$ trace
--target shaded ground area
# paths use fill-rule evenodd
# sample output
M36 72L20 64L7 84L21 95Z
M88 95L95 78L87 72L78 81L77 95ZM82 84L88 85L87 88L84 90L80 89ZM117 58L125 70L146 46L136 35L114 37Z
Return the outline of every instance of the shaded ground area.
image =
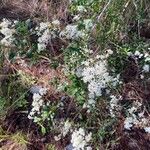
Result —
M66 0L61 1L61 0L24 0L2 0L1 4L0 5L0 20L4 18L11 19L27 20L27 19L31 18L35 18L48 20L52 18L58 17L64 20L64 22L67 15L67 9L68 1ZM54 9L51 9L52 8Z

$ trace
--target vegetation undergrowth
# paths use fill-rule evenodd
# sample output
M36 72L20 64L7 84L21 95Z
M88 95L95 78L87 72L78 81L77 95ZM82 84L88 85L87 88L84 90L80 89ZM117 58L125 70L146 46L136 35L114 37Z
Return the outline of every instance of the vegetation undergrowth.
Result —
M149 102L150 48L149 40L150 36L150 4L149 0L83 0L69 0L65 7L65 1L61 3L52 1L43 1L42 5L37 0L37 5L41 6L53 6L54 15L50 14L49 7L45 7L48 13L44 15L38 8L39 15L29 12L25 19L5 16L0 21L0 122L0 146L4 149L8 149L12 147L17 150L29 149L42 150L101 150L105 149L112 150L124 150L137 149L146 150L150 148L149 139L150 141L150 104ZM58 12L57 5L65 12L65 18Z

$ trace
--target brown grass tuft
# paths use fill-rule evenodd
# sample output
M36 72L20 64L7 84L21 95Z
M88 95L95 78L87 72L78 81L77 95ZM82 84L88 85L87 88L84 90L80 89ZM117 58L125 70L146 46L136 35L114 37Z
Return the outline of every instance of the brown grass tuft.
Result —
M14 19L18 19L25 20L29 18L37 18L48 21L49 20L50 20L53 18L62 18L66 16L67 15L68 1L69 0L2 0L1 4L0 5L0 19L5 18Z

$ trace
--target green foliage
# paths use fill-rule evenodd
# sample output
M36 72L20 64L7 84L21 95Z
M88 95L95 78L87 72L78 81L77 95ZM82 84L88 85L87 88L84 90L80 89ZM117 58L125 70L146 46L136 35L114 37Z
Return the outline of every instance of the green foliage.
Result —
M28 24L27 22L21 21L23 22L18 22L16 25L15 41L15 45L17 48L17 53L21 55L22 56L28 57L30 58L34 56L34 53L36 53L37 45L34 41L32 41L31 37L36 35L32 34L33 33L29 31Z
M68 85L65 90L66 90L66 91L70 96L74 97L78 104L83 105L85 101L86 97L86 86L81 79L80 79L76 76L74 75L70 75L71 84Z
M41 132L44 136L46 133L49 133L53 126L53 120L56 113L57 108L57 104L53 103L49 104L46 104L45 107L44 105L41 111L41 114L34 117L34 122L40 126Z
M109 69L110 68L117 74L121 72L122 72L125 67L126 63L128 59L128 52L136 53L134 52L137 51L137 50L142 53L143 52L148 49L149 45L150 44L146 44L143 40L136 40L132 43L128 44L124 44L120 46L118 45L114 45L115 49L114 47L115 50L113 56L112 54L108 60L109 65ZM139 65L143 64L143 61L139 61Z
M56 149L55 145L51 144L48 144L47 146L47 150L56 150Z
M115 70L113 71L117 74L121 72L123 70L125 63L124 63L128 57L127 54L127 52L131 49L127 48L119 47L110 58L108 61L109 65L109 67L113 70Z
M9 75L9 80L3 81L1 87L1 93L2 97L0 99L2 109L6 110L8 110L6 111L11 110L19 108L25 108L27 104L26 98L27 94L27 89L20 84L20 83L16 81L16 77L10 76Z
M0 97L0 117L3 117L5 115L6 111L6 99L2 97Z
M28 26L26 22L22 21L24 22L20 22L20 20L16 25L16 30L18 35L23 36L28 36L29 34L28 30Z

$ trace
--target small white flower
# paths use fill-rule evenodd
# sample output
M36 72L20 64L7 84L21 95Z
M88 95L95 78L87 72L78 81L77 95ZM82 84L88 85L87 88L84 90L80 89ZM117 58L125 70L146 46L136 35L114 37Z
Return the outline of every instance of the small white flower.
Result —
M146 57L145 60L145 62L150 62L150 57Z
M14 40L12 38L8 38L6 37L4 38L0 41L0 42L2 45L7 46L11 46Z
M89 66L90 62L88 61L84 61L82 64L86 65L84 66Z
M111 115L111 117L116 117L116 112L119 112L120 108L120 107L118 103L119 101L122 97L120 96L116 97L115 95L110 95L111 100L110 101L110 106L109 110Z
M62 130L62 135L65 137L68 133L69 132L71 127L71 123L67 120L64 125L63 129Z
M49 24L48 22L41 22L40 25L39 31L42 31L48 28Z
M38 43L38 50L39 52L45 50L46 48L46 44L42 43Z
M32 120L34 118L30 115L28 115L28 119Z
M134 54L131 52L127 52L127 54L128 56L132 56Z
M139 118L140 117L144 117L144 112L140 112L142 113L138 113Z
M102 93L103 89L106 89L108 85L106 84L110 84L114 87L120 82L119 80L120 76L118 74L116 78L115 78L109 75L109 73L107 69L107 63L106 59L103 55L99 55L100 60L96 60L98 61L96 63L93 58L92 62L91 59L89 59L83 62L82 63L84 67L83 67L81 76L83 81L88 84L89 98L89 99L86 104L85 102L84 109L86 105L88 109L89 108L90 104L93 108L95 104L95 98L98 97L102 96ZM111 51L110 53L112 53Z
M135 51L134 55L139 57L140 58L144 55L138 51Z
M144 59L145 58L149 57L149 53L148 55L147 51L144 55Z
M59 26L60 25L60 21L59 20L56 20L52 21L52 24L56 26Z
M96 55L96 59L100 59L102 57L100 55Z
M144 79L144 75L141 74L140 77L142 79Z
M95 106L96 101L93 99L88 99L88 105Z
M74 148L74 150L83 150L87 148L85 147L89 145L88 144L90 141L92 137L92 134L90 133L86 135L85 130L83 128L79 128L79 130L75 130L72 135L71 142Z
M110 49L108 49L107 52L107 54L112 55L113 53L114 52Z
M73 19L73 21L77 21L80 20L80 15L75 15Z
M44 48L45 50L49 42L52 37L50 33L49 29L46 29L38 39L38 50L39 52L44 50Z
M33 95L33 99L34 101L38 101L43 97L37 93L34 93Z
M59 36L62 38L65 37L68 39L74 39L83 38L85 35L85 33L81 31L78 30L78 26L76 25L67 25L65 29L62 31L61 31Z
M90 132L89 134L85 136L86 143L87 142L89 142L92 138L92 133Z
M133 125L133 121L132 117L127 117L124 122L124 128L128 130L131 130L131 128Z
M19 21L18 20L14 20L14 22L12 22L16 25Z
M40 115L40 113L44 118L45 114L41 114L41 108L42 108L46 105L44 105L44 100L42 98L43 95L46 94L47 90L46 88L40 88L38 93L33 93L33 95L32 108L28 115L29 120L30 119L33 119L34 122L38 122L39 120L39 118L35 115Z
M79 6L77 6L77 10L82 13L87 11L85 7L81 5Z
M0 27L3 28L8 28L9 25L10 27L11 23L11 22L4 18L2 22L0 23Z
M59 141L61 138L61 134L57 135L59 136L54 136L54 140L57 141Z
M150 127L146 127L144 128L145 132L150 133Z
M135 51L134 55L139 56L141 53L139 51Z
M75 75L76 73L77 77L80 77L78 78L82 77L82 72L83 68L82 67L78 67L76 70Z
M13 34L15 33L15 29L12 28L14 24L12 24L12 22L7 21L9 20L4 19L3 20L0 25L0 31L4 36L5 37L1 39L0 43L5 46L13 46L13 43L14 39Z
M47 88L40 88L39 92L41 96L42 95L45 95L47 92Z
M92 150L92 147L88 146L87 148L86 146L86 150Z
M147 64L146 63L143 67L143 69L145 72L149 72L150 70L150 66Z
M79 132L80 135L85 136L85 132L83 128L79 128L78 132Z
M0 31L2 34L8 37L11 37L12 35L15 31L14 29L4 28L3 27Z
M93 25L93 23L91 19L86 19L82 22L84 22L85 28L87 31L91 29Z
M136 111L137 111L137 107L133 107L135 106L132 107L129 109L128 110L129 113L132 114Z

